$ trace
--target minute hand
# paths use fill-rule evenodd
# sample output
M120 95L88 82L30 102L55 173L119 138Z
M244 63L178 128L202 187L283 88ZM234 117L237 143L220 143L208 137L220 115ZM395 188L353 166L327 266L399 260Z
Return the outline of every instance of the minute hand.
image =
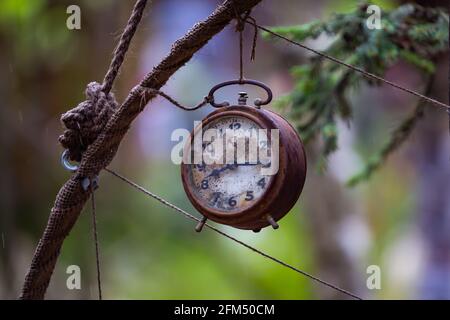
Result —
M219 177L219 174L224 171L228 170L232 170L237 168L241 166L250 166L263 165L263 167L271 166L270 165L270 163L266 165L262 164L261 162L255 163L251 163L245 162L247 163L239 164L228 164L224 167L217 169L213 169L213 171L205 178L208 178L212 176L215 177Z
M252 163L246 162L244 163L236 165L239 166L250 166L263 165L261 166L266 167L270 166L270 162L266 164L261 163L263 162Z

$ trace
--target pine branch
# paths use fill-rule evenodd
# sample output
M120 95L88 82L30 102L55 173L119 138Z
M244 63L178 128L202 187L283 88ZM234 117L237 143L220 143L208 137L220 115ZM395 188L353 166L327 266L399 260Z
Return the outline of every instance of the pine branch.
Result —
M410 4L403 5L390 12L382 12L382 30L369 30L366 25L367 17L367 4L362 3L354 12L343 14L334 14L328 21L315 21L302 25L270 28L271 30L299 42L325 35L333 40L324 53L381 77L393 66L400 61L406 61L428 77L435 72L434 57L448 50L448 16L444 9L428 8ZM283 107L289 106L287 114L306 143L316 138L321 138L322 152L318 165L320 170L326 167L327 157L338 148L338 134L335 123L339 118L349 125L352 120L353 108L346 96L358 90L361 85L378 86L379 82L363 76L331 61L313 56L307 64L293 67L291 73L295 82L294 90L283 97L277 105ZM359 174L359 178L355 177L351 184L362 181L364 177L368 178L401 143L409 136L422 112L422 105L393 133L391 138L368 163L364 171ZM263 33L264 38L271 39L271 34Z
M393 152L400 148L411 134L419 121L423 118L426 104L423 100L420 100L411 114L405 119L401 123L392 133L390 137L377 153L371 156L363 169L348 180L347 185L351 187L355 186L360 183L369 179L377 169L379 169L381 166ZM432 87L432 79L428 80L427 88L425 91L425 95L429 95Z

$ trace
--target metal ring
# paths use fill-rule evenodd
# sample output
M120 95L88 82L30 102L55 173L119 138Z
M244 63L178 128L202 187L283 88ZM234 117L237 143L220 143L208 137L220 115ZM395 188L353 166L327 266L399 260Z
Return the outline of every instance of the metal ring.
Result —
M256 99L254 102L255 106L260 107L260 106L269 104L272 100L273 95L271 90L268 86L261 82L254 80L247 80L244 79L240 80L234 80L228 81L218 84L211 89L208 95L208 99L210 104L215 108L227 107L231 104L227 101L220 103L216 103L214 99L214 93L219 89L226 86L233 85L241 85L248 84L257 86L265 90L267 94L266 100Z
M69 171L73 172L77 170L78 170L79 166L77 165L71 164L69 158L69 149L68 151L67 149L63 151L61 157L61 163L64 168Z

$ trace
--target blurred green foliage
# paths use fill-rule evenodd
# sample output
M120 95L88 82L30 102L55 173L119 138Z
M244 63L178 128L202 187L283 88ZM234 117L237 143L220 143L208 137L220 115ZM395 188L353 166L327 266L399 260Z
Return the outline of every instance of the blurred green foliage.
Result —
M66 28L60 28L66 24L66 17L60 14L63 6L59 5L53 5L49 7L46 0L4 0L0 2L0 28L1 36L5 38L11 46L12 54L14 59L21 62L17 67L23 72L33 69L33 64L39 63L45 65L47 68L56 69L60 67L72 57L74 46L76 43L73 38L70 38L70 31Z
M102 247L102 263L104 290L107 299L255 299L307 299L313 295L312 284L309 280L239 246L207 229L198 234L194 231L195 223L178 215L175 211L169 210L158 202L129 188L111 175L102 174L102 187L97 192L97 200L101 205L101 212L98 218L99 231ZM310 242L304 218L299 224L299 207L294 207L291 214L279 222L283 232L274 232L267 228L257 234L224 226L218 227L271 254L308 270L313 268ZM66 266L75 261L85 270L83 286L95 283L91 222L89 208L87 208L75 227L71 236L66 239L59 264ZM179 180L178 167L166 162L157 162L146 168L139 168L127 176L139 175L137 182L191 212L195 211L184 195L180 184L174 182ZM96 288L91 285L91 297L95 297ZM62 269L57 275L65 275Z
M317 38L322 35L327 35L332 41L324 53L379 76L383 76L388 69L400 61L405 61L418 68L427 76L435 72L434 57L448 49L448 15L443 9L425 8L417 5L407 4L390 11L381 11L381 29L370 29L366 26L368 15L367 11L368 3L362 3L351 12L335 14L326 21L316 20L306 24L286 27L276 27L271 30L300 42ZM327 157L338 148L338 135L337 122L339 118L348 123L352 121L353 108L347 97L349 93L360 88L363 83L373 86L381 85L381 83L320 56L313 56L307 64L293 67L291 73L295 80L295 87L292 92L278 100L278 107L284 108L296 125L299 132L306 143L317 137L321 137L322 147L322 156L317 166L321 170L325 168ZM363 170L348 181L350 186L369 178L388 156L392 152L398 148L409 135L423 112L422 106L418 106L414 112L404 120L383 145L367 162ZM264 33L264 38L271 38L270 34Z

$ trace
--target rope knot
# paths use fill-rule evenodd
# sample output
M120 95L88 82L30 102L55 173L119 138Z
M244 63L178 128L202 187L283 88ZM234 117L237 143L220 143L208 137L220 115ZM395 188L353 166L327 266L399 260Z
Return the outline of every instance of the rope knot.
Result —
M245 28L245 20L246 18L243 14L242 16L238 15L236 17L236 23L235 28L236 32L243 32Z
M250 15L251 14L251 10L246 11L245 13L239 14L237 8L233 5L234 14L235 16L236 24L235 28L236 32L243 32L245 28L245 24L247 19Z
M63 134L58 139L61 145L68 150L69 159L73 161L81 161L82 155L89 145L93 143L103 129L109 119L118 106L117 101L112 93L105 93L102 89L102 85L96 82L92 82L88 84L85 92L87 100L82 102L76 107L68 111L61 116L61 120L66 128Z

